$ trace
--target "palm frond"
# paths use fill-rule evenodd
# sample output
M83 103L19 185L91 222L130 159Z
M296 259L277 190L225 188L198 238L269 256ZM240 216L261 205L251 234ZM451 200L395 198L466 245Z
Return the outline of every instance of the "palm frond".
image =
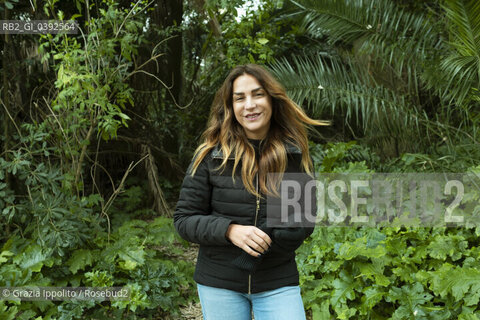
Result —
M469 130L476 128L469 108L480 101L479 87L480 79L480 0L445 0L444 15L437 12L412 12L400 7L392 0L292 0L298 8L297 16L303 16L302 28L310 38L323 41L327 38L334 50L326 54L316 54L277 61L272 68L297 103L307 105L318 118L330 117L343 122L357 134L361 132L370 145L385 145L394 141L404 142L404 146L413 145L412 141L422 141L427 145L434 141L451 145L456 141L468 137ZM453 108L445 108L453 102L462 106L461 112ZM450 42L444 37L450 33ZM467 107L463 101L472 101ZM463 130L454 131L459 125ZM444 121L446 126L438 125Z
M447 0L443 8L446 14L451 41L450 40L451 47L450 54L440 62L440 67L443 74L440 83L443 79L444 86L439 86L438 83L433 83L442 89L441 95L446 98L451 102L461 105L471 99L476 95L480 84L480 2L476 0Z
M347 124L359 128L366 138L373 140L377 138L381 140L404 139L411 139L411 135L418 135L420 128L418 121L419 114L408 98L380 85L372 86L365 82L365 78L362 71L355 68L355 64L344 65L339 59L322 57L320 54L313 57L294 57L291 62L285 59L279 61L271 66L272 71L283 83L290 97L300 105L306 104L311 109L314 116L323 119L330 117L341 117Z
M439 47L441 43L437 23L425 15L409 12L397 6L392 0L355 0L343 1L321 0L298 0L296 3L304 15L303 27L312 37L327 34L335 41L341 41L352 44L356 41L361 41L360 51L367 54L373 54L377 57L382 57L385 63L392 65L398 72L402 71L404 66L425 58L432 53L432 49Z

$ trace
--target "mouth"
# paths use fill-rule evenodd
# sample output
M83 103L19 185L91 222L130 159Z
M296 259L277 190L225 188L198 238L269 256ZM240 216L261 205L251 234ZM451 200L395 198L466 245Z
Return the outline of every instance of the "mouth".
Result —
M258 119L261 114L262 113L251 113L249 114L248 114L244 117L248 120L253 121L257 119Z

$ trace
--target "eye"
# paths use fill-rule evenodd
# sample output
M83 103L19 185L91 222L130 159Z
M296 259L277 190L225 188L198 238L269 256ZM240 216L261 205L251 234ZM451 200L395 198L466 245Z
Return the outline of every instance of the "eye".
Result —
M237 97L233 100L236 101L241 101L245 98L243 97L239 96L241 97Z
M257 97L263 97L264 95L264 93L263 92L259 92L254 95Z

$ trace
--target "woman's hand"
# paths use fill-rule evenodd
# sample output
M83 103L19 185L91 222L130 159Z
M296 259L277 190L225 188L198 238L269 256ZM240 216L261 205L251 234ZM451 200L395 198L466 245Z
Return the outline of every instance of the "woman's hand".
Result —
M230 224L230 225L226 233L226 238L230 240L233 244L240 248L252 256L257 257L268 249L271 244L272 240L265 232L258 228L254 226L249 226L234 224Z

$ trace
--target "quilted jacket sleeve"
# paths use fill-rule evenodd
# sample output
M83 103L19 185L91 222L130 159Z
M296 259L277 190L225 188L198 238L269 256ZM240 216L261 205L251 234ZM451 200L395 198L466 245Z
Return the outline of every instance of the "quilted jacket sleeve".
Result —
M315 177L304 173L300 173L294 177L296 177L301 186L302 194L300 198L302 222L298 225L290 227L287 226L279 228L274 228L272 234L272 247L270 248L272 252L279 252L286 253L295 251L304 241L308 237L313 233L315 226L315 220L317 209L317 205L315 181ZM310 201L309 210L307 212L305 205L306 201ZM307 185L313 183L313 188L306 188Z
M209 179L208 154L198 167L194 176L191 176L191 169L193 162L190 164L183 182L174 215L174 224L177 231L181 237L188 241L205 245L221 245L230 244L225 235L229 225L232 221L223 217L214 216L211 214L210 203L212 188Z

